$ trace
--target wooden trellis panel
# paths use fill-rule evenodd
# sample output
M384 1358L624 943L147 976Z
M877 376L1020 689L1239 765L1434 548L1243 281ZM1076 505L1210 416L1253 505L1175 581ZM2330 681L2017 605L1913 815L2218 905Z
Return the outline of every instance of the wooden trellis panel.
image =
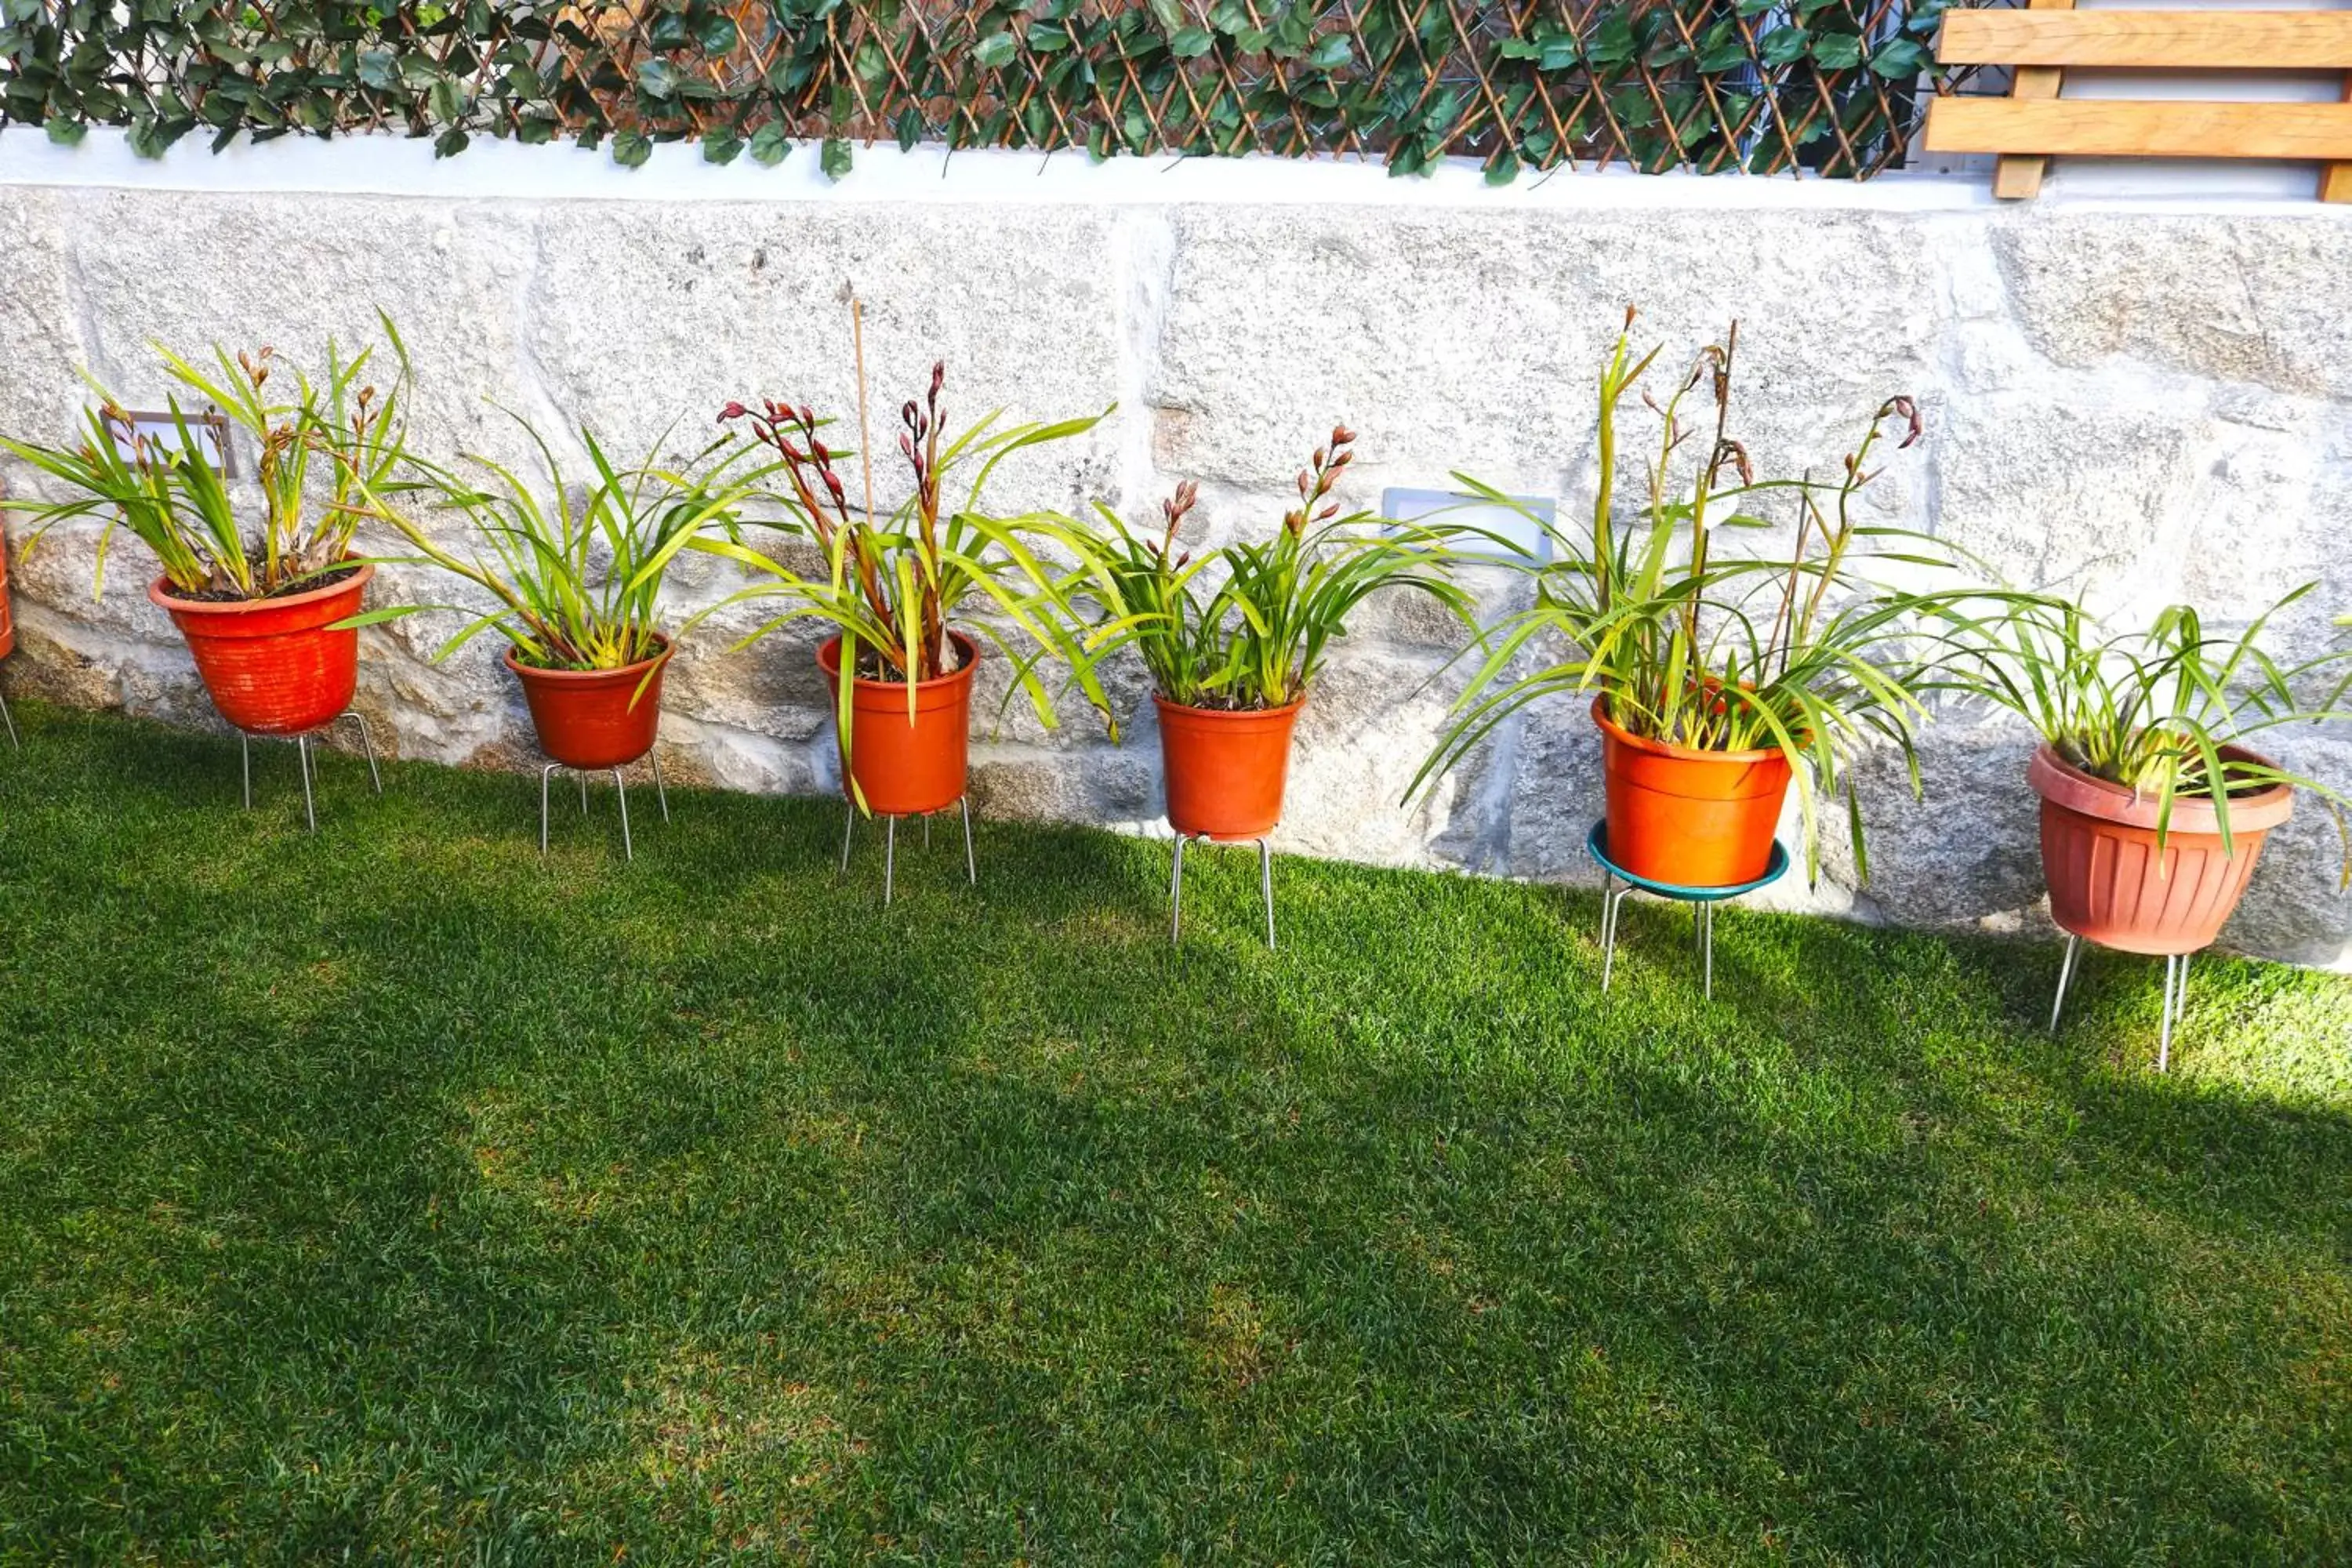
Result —
M1925 144L1934 152L2000 153L1995 194L2010 199L2035 195L2048 154L2315 160L2322 163L2321 199L2352 203L2352 79L2340 103L2061 100L2063 69L2072 67L2208 70L2352 70L2352 12L2242 12L2074 11L2071 0L2035 0L2027 11L1967 11L1948 13L1938 38L1938 59L1953 65L2012 64L2018 68L2010 99L1940 99L1929 108Z

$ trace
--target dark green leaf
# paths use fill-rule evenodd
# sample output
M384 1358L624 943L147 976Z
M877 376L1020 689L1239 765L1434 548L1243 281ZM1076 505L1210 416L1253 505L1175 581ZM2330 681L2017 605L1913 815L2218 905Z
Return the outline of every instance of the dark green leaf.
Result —
M791 143L785 126L781 122L772 121L761 127L750 139L747 148L752 160L762 166L772 167L782 160L790 151Z
M1859 64L1862 57L1860 37L1850 34L1828 34L1815 37L1811 47L1811 56L1820 66L1831 69L1847 69Z

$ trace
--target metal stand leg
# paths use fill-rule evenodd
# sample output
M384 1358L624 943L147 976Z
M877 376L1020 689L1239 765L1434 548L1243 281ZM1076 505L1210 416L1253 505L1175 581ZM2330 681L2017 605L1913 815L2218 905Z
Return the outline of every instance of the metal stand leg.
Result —
M541 847L543 858L548 852L549 847L549 787L551 777L562 765L559 763L551 763L544 765L541 771Z
M886 864L885 905L887 909L893 898L895 867L895 833L898 818L894 816L886 818Z
M2064 999L2077 960L2081 938L2074 933L2069 933L2066 940L2050 1022L2050 1030L2054 1035L2058 1029Z
M924 847L927 851L930 847L931 840L931 814L926 813L922 817L923 843Z
M2168 1071L2169 1046L2179 1021L2185 1015L2186 985L2190 954L2167 955L2158 1071L2161 1073Z
M1257 841L1260 849L1262 894L1265 910L1267 944L1270 951L1276 951L1276 945L1274 900L1271 881L1271 851L1270 841L1262 836Z
M310 736L299 734L296 738L299 763L301 772L308 828L313 835L316 831L316 823L310 751Z
M1711 900L1698 904L1697 910L1702 936L1703 962L1703 994L1705 998L1711 1001L1712 992L1712 942L1716 906Z
M251 770L250 763L250 739L244 731L239 731L243 783L243 807L249 811L252 807Z
M1633 889L1630 884L1622 889L1615 889L1612 877L1604 872L1602 905L1603 993L1607 993L1611 984L1622 904Z
M369 767L374 793L380 796L383 792L375 748L373 743L372 728L364 714L354 709L347 711L343 716L353 720L358 725L362 740L363 750Z
M620 768L616 767L612 770L615 784L616 796L624 836L625 859L634 861L634 853L627 811L625 779Z
M846 816L839 874L845 877L847 871L854 837L854 833L858 813L855 802L847 803Z
M0 726L5 726L12 750L21 750L21 743L4 694L0 694Z
M1171 880L1171 946L1178 942L1181 932L1181 900L1184 850L1186 840L1184 834L1179 833L1174 838L1173 863Z
M962 823L967 862L968 879L971 885L976 886L977 879L971 820L968 796L961 796L959 800Z
M583 816L588 815L590 808L588 776L583 773L576 775L578 781L582 812Z
M667 825L670 820L670 815L667 801L666 786L657 752L650 755L653 774L656 788L662 818Z

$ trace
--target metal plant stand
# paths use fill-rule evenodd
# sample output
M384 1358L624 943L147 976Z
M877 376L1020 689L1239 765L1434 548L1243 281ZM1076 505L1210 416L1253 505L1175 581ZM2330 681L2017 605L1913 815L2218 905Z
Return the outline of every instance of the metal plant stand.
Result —
M969 883L976 886L977 877L970 807L968 796L959 796L950 806L942 806L938 812L915 814L922 822L925 846L929 847L931 817L952 808L961 811ZM898 815L884 816L886 834L885 906L893 900L895 881L895 841ZM859 810L855 801L848 802L840 868L841 875L847 873Z
M2169 1045L2185 1013L2188 973L2193 953L2165 954L2165 977L2162 1001L2158 1072L2168 1072ZM2068 986L2077 968L2079 951L2085 938L2068 932L2049 1026L2053 1036L2058 1029Z
M251 810L253 802L250 743L253 739L291 741L296 744L302 780L307 826L313 835L317 830L313 782L314 764L311 754L311 739L330 732L337 723L349 719L359 726L374 794L383 795L383 785L370 724L363 714L356 710L347 710L320 727L292 734L263 734L239 730L244 808Z
M1197 839L1213 844L1220 842L1247 842L1244 840L1221 841L1203 834L1188 834L1180 832L1175 835L1171 882L1171 946L1181 938L1181 896L1185 847L1188 839ZM1271 879L1271 849L1269 837L1261 835L1255 839L1259 851L1262 895L1265 910L1267 945L1270 951L1276 950L1275 910Z
M582 813L584 816L589 811L589 779L592 773L610 773L615 785L625 850L625 859L634 861L634 851L626 800L624 764L606 769L580 770L563 763L550 762L541 768L541 847L543 858L548 852L550 818L549 792L550 780L559 772L570 772L578 778ZM670 821L664 779L656 753L647 752L663 821Z
M1785 875L1790 860L1784 847L1775 840L1764 876L1745 883L1712 888L1687 887L1636 877L1608 858L1605 822L1597 822L1588 833L1587 849L1603 874L1601 938L1603 959L1602 992L1607 993L1612 980L1622 905L1626 898L1637 890L1693 906L1695 948L1702 969L1704 994L1712 1000L1712 940L1716 909L1720 903L1769 885Z

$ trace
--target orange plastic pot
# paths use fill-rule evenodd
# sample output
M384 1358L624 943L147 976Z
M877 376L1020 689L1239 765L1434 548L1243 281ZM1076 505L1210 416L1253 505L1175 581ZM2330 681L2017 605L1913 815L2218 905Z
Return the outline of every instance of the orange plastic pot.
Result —
M2042 797L2042 850L2053 921L2064 930L2112 949L2153 956L2198 952L2214 942L2248 887L2267 835L2293 814L2293 791L2284 783L2229 800L2232 853L2223 853L2217 812L2210 801L2176 798L2160 849L2158 844L2158 801L2073 767L2045 743L2029 763L2027 780ZM2224 757L2272 765L2256 753L2225 746Z
M1633 735L1614 723L1605 712L1605 699L1596 699L1591 714L1601 733L1608 852L1612 863L1644 879L1687 888L1727 887L1753 882L1765 876L1790 776L1790 763L1777 748L1718 752L1679 747Z
M673 649L665 637L656 655L614 669L582 671L535 668L520 662L509 647L503 658L521 684L542 752L554 761L582 771L623 767L650 752L657 738L663 674Z
M836 732L845 771L845 794L852 779L870 813L881 816L917 816L943 810L964 795L968 770L971 689L979 657L977 643L961 633L949 633L963 661L954 672L915 684L914 713L910 719L906 683L852 677L852 724L845 744ZM816 650L819 665L837 694L841 679L841 639L835 637Z
M1172 702L1155 693L1161 742L1168 821L1176 833L1221 840L1247 840L1269 834L1280 819L1296 722L1306 700L1303 696L1278 709L1232 710L1205 710Z
M0 659L5 658L14 649L15 638L7 574L7 551L5 532L0 532Z
M257 734L294 734L322 727L349 707L357 685L357 629L331 630L334 623L357 614L374 567L363 564L351 576L318 589L265 599L209 602L178 598L161 576L149 588L150 600L168 612L191 649L198 672L218 712L236 728Z

